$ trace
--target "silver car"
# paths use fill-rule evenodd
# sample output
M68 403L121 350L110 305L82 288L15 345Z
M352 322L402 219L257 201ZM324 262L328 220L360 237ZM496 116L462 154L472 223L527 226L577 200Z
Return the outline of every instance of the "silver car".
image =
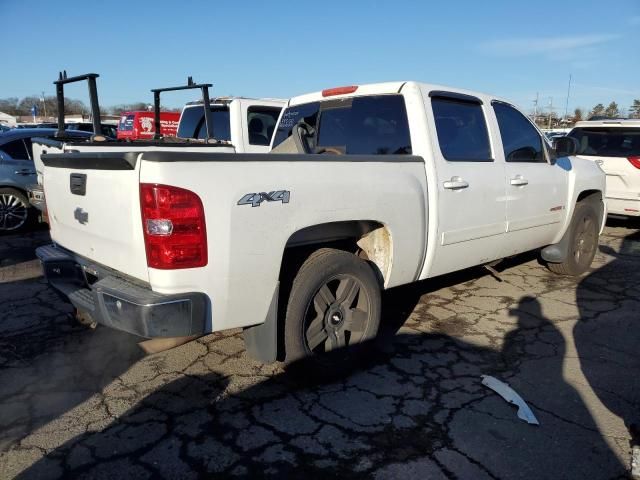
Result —
M30 128L28 129L14 129L0 134L0 234L9 231L15 232L25 228L36 214L30 206L27 197L27 186L36 182L36 173L33 158L31 139L35 137L54 137L57 130L48 128ZM79 131L67 131L66 135L75 138L88 138L92 133Z

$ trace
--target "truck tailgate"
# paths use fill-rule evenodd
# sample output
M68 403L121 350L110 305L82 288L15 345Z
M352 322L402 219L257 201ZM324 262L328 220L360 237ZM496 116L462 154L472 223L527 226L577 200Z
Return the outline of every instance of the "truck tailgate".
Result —
M53 155L43 155L44 171L44 187L50 221L52 239L61 246L102 265L109 267L127 275L145 281L149 280L140 211L138 152L106 153L72 153Z

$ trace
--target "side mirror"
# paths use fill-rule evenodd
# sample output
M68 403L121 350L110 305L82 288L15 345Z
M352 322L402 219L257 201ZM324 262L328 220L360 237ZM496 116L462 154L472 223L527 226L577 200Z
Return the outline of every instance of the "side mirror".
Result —
M576 139L568 136L556 138L553 142L553 147L556 152L558 157L563 157L575 155L578 151L579 145Z

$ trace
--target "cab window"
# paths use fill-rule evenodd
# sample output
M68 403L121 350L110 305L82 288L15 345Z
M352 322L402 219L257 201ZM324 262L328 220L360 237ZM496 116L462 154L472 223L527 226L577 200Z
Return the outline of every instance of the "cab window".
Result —
M489 162L493 161L491 153L488 132L482 106L479 102L462 100L446 97L432 97L431 103L434 116L439 147L444 158L448 161L475 162Z
M513 107L507 104L499 102L493 102L493 107L498 123L504 151L505 160L508 162L546 162L543 147L542 139L537 130L526 117Z
M23 139L19 139L0 145L0 149L8 155L15 160L30 160L30 158L24 143Z

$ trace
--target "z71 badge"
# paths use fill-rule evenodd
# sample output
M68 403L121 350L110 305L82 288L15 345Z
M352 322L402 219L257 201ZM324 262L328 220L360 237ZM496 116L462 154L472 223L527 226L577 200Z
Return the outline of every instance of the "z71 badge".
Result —
M277 191L254 193L249 193L245 195L238 201L237 205L250 205L253 207L259 207L263 201L272 202L276 202L280 201L284 204L289 203L290 197L290 191L283 191Z

